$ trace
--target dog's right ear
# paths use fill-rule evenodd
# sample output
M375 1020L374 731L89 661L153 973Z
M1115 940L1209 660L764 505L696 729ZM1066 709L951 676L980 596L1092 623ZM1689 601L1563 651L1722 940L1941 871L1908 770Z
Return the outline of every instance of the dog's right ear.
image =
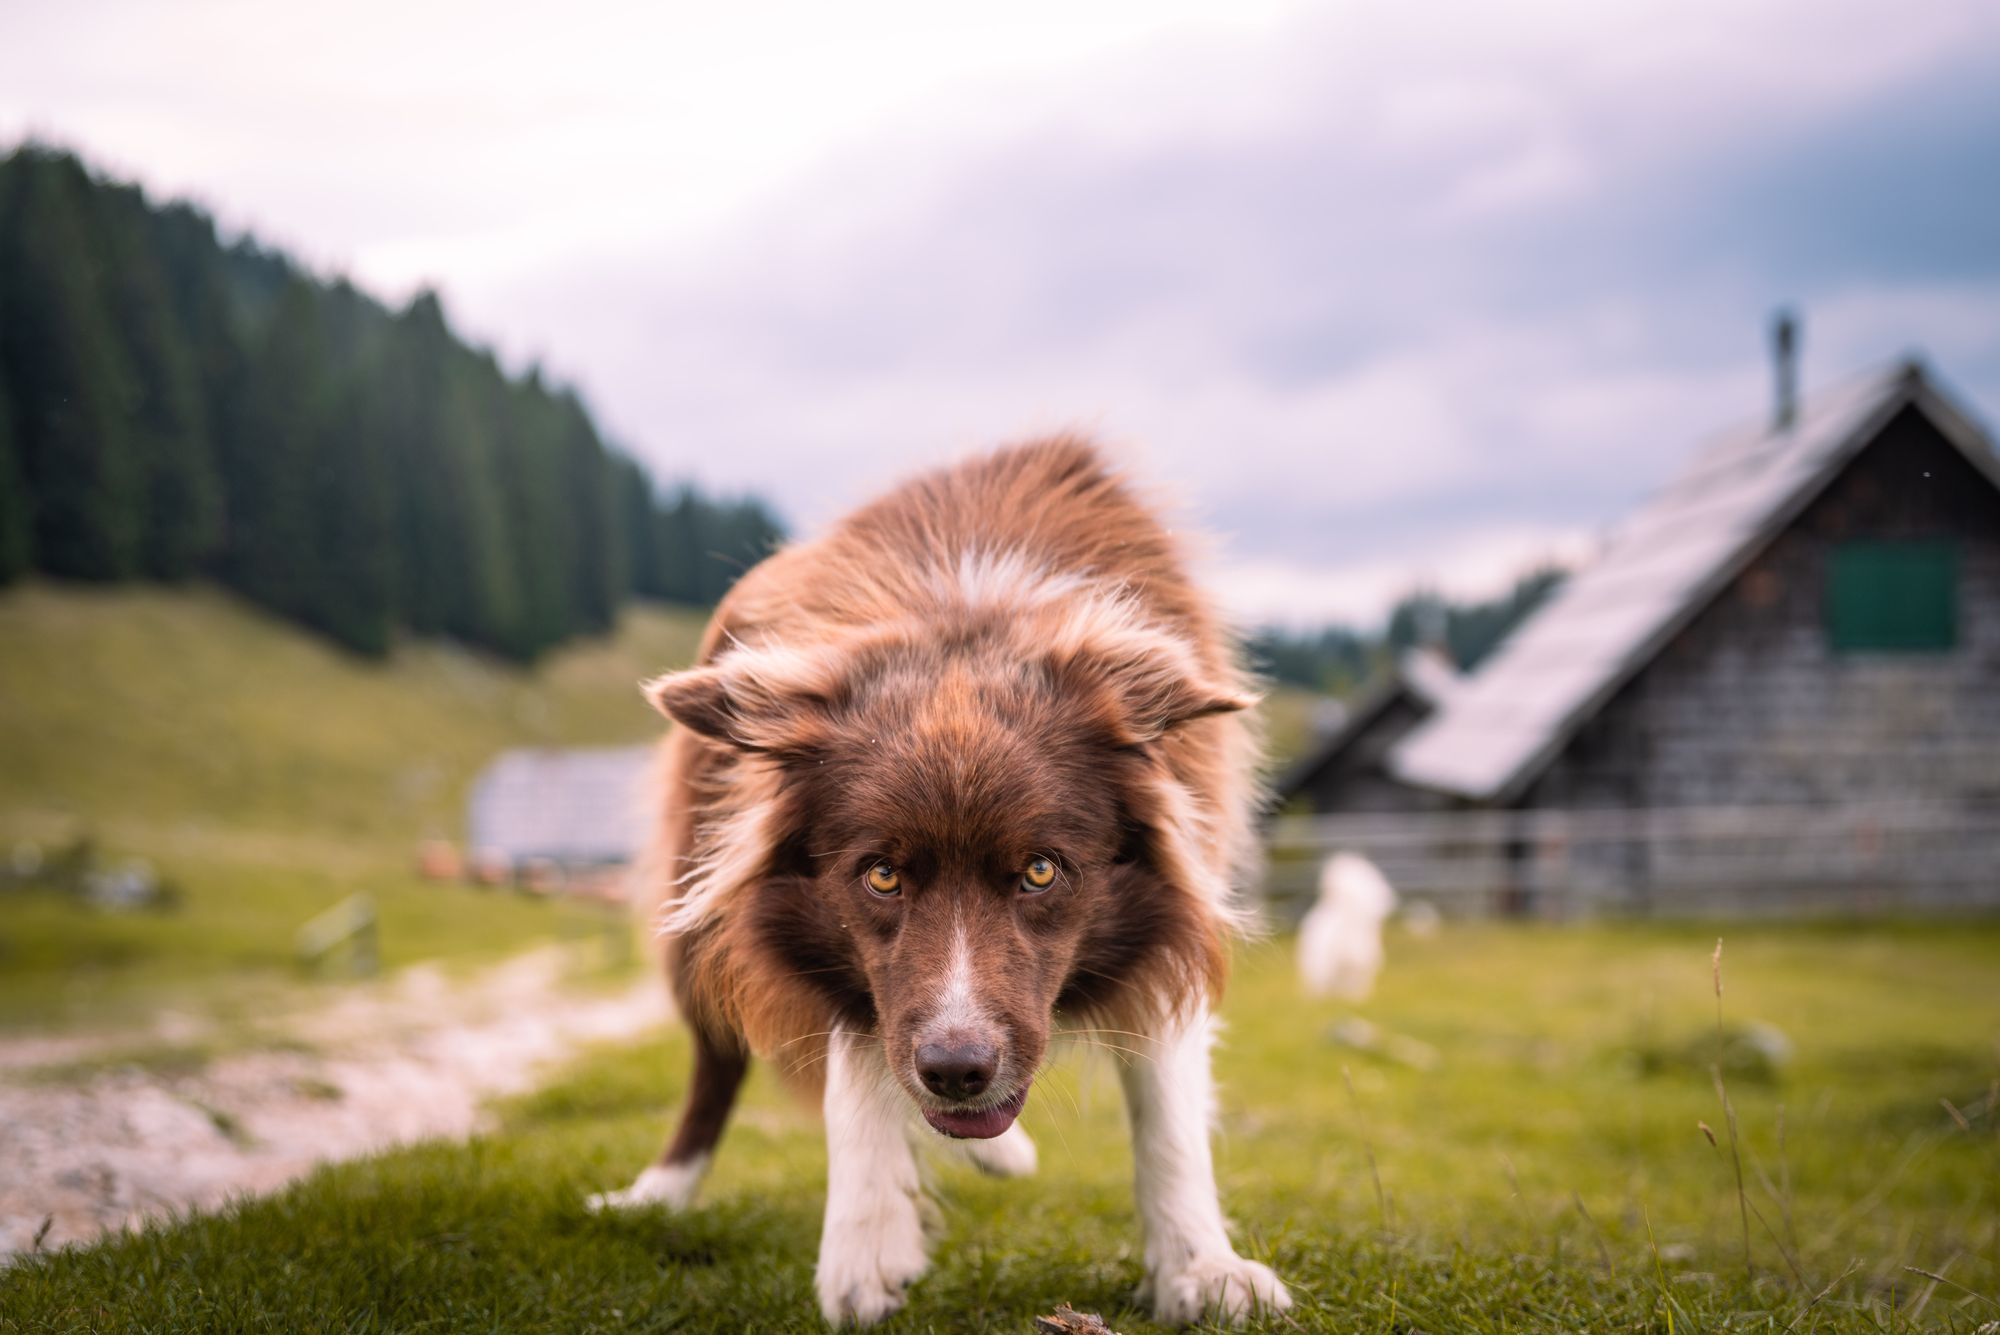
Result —
M705 665L642 682L642 693L663 714L696 733L743 751L780 756L811 754L824 736L829 709L844 690L843 656L830 650L812 652L773 647L738 647Z
M641 683L641 693L663 715L687 728L713 739L728 741L736 713L732 703L725 674L711 666L662 675Z
M1141 620L1126 604L1111 602L1087 607L1065 620L1046 640L1047 666L1054 679L1080 692L1100 690L1116 701L1114 732L1127 745L1145 745L1195 719L1250 708L1258 698L1235 683L1204 670L1188 640Z

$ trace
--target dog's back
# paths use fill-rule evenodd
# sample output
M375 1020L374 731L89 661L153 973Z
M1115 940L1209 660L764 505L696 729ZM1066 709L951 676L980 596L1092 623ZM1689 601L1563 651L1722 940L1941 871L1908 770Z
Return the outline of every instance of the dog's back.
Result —
M1116 587L1132 596L1149 616L1205 650L1203 666L1223 675L1232 670L1226 645L1205 605L1185 576L1175 540L1084 440L1060 437L987 453L965 463L919 476L845 518L822 538L781 551L749 572L722 603L701 650L705 662L729 639L793 641L818 636L835 627L870 624L970 601L996 604L1053 598L1084 581Z

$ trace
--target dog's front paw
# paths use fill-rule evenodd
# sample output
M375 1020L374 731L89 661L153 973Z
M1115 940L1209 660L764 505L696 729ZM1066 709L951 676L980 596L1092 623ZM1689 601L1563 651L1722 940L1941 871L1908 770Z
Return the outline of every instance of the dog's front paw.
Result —
M872 1326L899 1310L905 1302L908 1278L897 1284L878 1272L847 1277L821 1276L816 1281L822 1314L830 1325Z
M985 1140L969 1140L960 1142L968 1159L983 1173L1000 1178L1014 1178L1034 1175L1038 1165L1036 1145L1017 1122L998 1137Z
M1251 1315L1288 1311L1293 1302L1285 1286L1268 1266L1229 1253L1192 1258L1179 1266L1150 1275L1141 1293L1142 1300L1150 1303L1157 1319L1165 1325L1187 1325L1208 1317L1232 1325Z
M690 1206L701 1183L705 1163L697 1162L669 1165L653 1164L644 1169L629 1188L590 1195L586 1201L587 1208L595 1212L617 1211L662 1206L675 1211L684 1210Z
M907 1289L928 1268L918 1201L901 1194L881 1201L875 1210L827 1222L814 1281L822 1313L832 1325L871 1325L902 1307Z

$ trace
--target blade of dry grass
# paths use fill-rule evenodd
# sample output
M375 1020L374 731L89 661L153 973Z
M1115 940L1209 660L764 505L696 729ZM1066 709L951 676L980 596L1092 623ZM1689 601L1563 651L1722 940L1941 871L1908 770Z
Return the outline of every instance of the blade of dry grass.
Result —
M1611 1252L1603 1230L1586 1206L1579 1192L1573 1191L1572 1198L1575 1208L1591 1229L1598 1248L1601 1262L1606 1273L1612 1273L1615 1268Z
M1713 1081L1724 1110L1729 1137L1741 1223L1744 1262L1746 1269L1753 1282L1756 1274L1752 1257L1749 1224L1749 1206L1744 1183L1736 1112L1728 1096L1722 1070L1726 1044L1722 1012L1723 982L1721 966L1723 940L1718 936L1711 959L1715 1006L1717 1047L1715 1064L1712 1068Z
M1784 1331L1789 1332L1841 1284L1860 1268L1861 1262L1856 1259L1850 1261L1847 1267L1837 1277L1818 1292L1798 1314L1785 1326Z
M1350 1068L1343 1065L1342 1076L1357 1113L1363 1121L1361 1140L1364 1153L1369 1166L1384 1233L1391 1231L1391 1220L1388 1203L1371 1137L1367 1134L1365 1113L1354 1084Z
M1915 1266L1905 1265L1904 1270L1924 1277L1933 1281L1947 1285L1996 1308L2000 1308L2000 1300L1953 1280L1942 1274Z

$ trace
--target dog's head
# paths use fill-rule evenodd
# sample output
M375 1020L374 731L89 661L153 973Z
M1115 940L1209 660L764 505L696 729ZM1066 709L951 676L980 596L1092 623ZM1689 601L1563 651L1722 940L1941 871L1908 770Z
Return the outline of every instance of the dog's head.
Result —
M768 787L735 835L758 844L697 878L683 913L705 915L730 896L732 925L765 966L761 984L810 988L834 1022L876 1035L892 1072L936 1130L959 1137L995 1137L1018 1115L1058 1017L1121 1017L1204 994L1221 972L1222 890L1197 846L1200 801L1173 777L1166 755L1199 720L1253 703L1231 682L1213 680L1186 641L1146 624L1121 605L1030 616L968 612L946 625L930 619L811 645L739 645L704 666L650 683L650 698L679 724L745 754L738 762Z

